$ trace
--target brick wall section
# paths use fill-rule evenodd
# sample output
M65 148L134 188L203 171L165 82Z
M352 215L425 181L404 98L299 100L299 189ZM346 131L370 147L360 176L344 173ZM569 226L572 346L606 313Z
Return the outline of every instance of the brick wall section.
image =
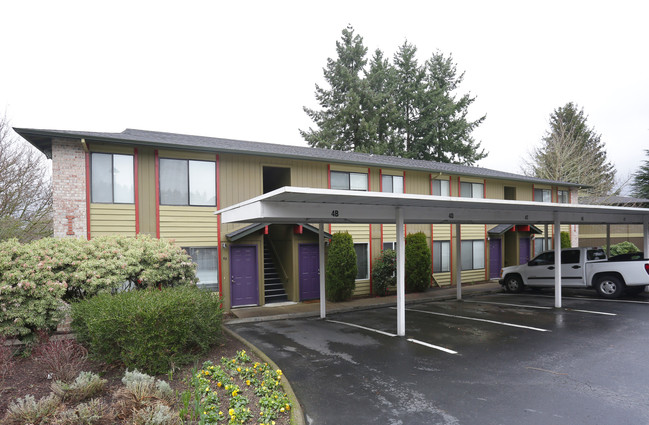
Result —
M54 237L72 237L83 238L87 237L86 204L86 175L85 152L79 140L69 139L54 139L52 145L53 193L54 224Z

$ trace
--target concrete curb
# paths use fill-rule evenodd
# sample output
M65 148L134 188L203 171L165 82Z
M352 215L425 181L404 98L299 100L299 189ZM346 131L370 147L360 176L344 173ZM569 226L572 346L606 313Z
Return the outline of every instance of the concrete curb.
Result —
M306 424L304 412L293 390L287 377L284 375L283 389L284 389L292 405L290 416L290 423L293 425L304 425ZM229 335L236 339L245 345L259 357L263 361L267 363L275 370L280 369L266 354L244 338L226 326L223 326L223 330Z
M231 319L226 321L225 324L228 325L252 323L283 320L294 318L301 318L320 317L319 311L311 312L289 313L267 316L263 316L244 318ZM376 303L378 304L338 308L327 311L327 315L358 311L369 310L380 308L395 306L395 303ZM405 305L412 305L420 304L432 301L439 301L456 299L455 295L448 294L422 299L406 300ZM498 292L501 290L488 289L471 291L469 295L477 295Z

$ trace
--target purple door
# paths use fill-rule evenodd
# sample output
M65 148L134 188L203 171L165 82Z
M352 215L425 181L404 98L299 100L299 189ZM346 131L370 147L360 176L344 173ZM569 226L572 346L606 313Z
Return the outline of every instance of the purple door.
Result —
M259 301L257 247L248 245L232 245L230 251L230 261L231 301L233 307L245 305L258 305Z
M500 272L502 267L502 263L501 254L502 254L501 247L502 239L497 239L493 238L495 239L491 239L489 244L490 250L489 254L490 258L489 262L490 266L490 278L495 279L500 277Z
M527 263L530 259L530 239L528 238L523 238L519 239L519 264L523 264Z
M317 244L299 244L299 285L300 299L301 301L320 298L319 281L319 250Z

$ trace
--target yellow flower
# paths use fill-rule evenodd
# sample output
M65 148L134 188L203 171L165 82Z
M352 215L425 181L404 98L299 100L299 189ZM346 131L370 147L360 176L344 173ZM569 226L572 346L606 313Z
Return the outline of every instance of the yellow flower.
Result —
M251 383L250 380L246 380L246 383L248 386L252 384Z
M235 413L234 409L231 408L231 410L230 408L228 412L230 416L231 414L231 416L234 415L234 411Z
M217 382L217 385L219 388L222 387L222 383L221 382Z
M223 412L221 411L218 412L219 415L223 415Z
M208 387L206 387L205 392L209 392L210 388Z
M290 405L288 404L285 405L286 410L290 410Z
M280 409L280 413L281 411L282 413L286 411L285 410L283 407Z
M237 390L235 390L232 392L232 396L234 397L237 396L238 393Z

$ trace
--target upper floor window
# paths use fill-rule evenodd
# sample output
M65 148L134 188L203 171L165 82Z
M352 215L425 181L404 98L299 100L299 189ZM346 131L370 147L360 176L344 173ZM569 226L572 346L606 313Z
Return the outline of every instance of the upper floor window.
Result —
M569 203L569 192L565 190L558 190L557 195L557 202L562 203Z
M460 196L470 198L484 198L484 184L480 183L475 183L461 182L460 191Z
M403 176L386 175L382 175L382 192L403 193L404 191L404 181Z
M216 174L215 162L194 160L174 159L159 159L159 169L160 205L216 206Z
M112 154L102 153L91 153L91 202L96 203L134 203L134 159L133 155Z
M337 171L330 171L331 187L333 189L368 191L368 182L366 173L343 172Z
M551 190L549 189L534 189L534 201L539 202L552 202L551 194Z
M447 180L437 180L437 179L432 181L432 194L438 196L450 196L450 182Z

